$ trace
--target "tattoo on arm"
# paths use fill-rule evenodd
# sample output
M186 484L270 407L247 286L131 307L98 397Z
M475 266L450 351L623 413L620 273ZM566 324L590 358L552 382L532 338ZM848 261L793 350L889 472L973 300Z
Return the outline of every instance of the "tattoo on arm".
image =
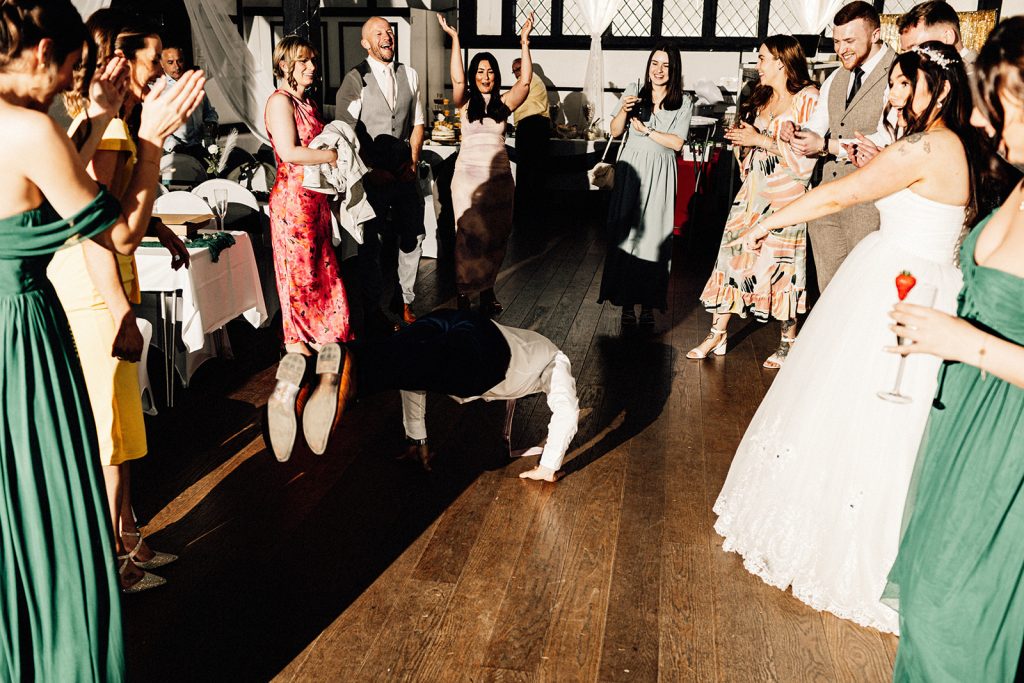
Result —
M907 152L906 145L916 144L921 141L923 150L927 154L931 153L930 141L927 137L925 132L920 132L911 135L904 138L907 144L902 146L901 147L901 153L905 155Z

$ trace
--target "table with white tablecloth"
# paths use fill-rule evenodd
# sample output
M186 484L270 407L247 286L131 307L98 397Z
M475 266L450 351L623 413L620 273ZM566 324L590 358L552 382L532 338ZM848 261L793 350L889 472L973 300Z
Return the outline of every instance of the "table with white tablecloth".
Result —
M141 292L155 292L161 295L159 330L164 332L163 340L165 354L172 360L186 387L195 369L204 361L219 354L218 349L229 352L231 347L224 348L225 341L212 335L233 319L242 316L256 328L267 320L267 312L250 237L246 232L231 231L235 244L221 251L215 263L209 248L189 248L190 267L172 270L169 252L161 247L140 247L136 253ZM186 352L178 359L175 351L179 341ZM169 404L174 399L169 389L174 385L168 372ZM166 332L171 335L169 344ZM180 336L176 335L180 324Z

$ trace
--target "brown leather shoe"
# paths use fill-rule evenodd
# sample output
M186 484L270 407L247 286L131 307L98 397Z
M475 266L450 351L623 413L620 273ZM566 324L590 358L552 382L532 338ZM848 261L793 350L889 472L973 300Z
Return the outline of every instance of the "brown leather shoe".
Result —
M308 401L302 414L303 430L307 443L313 452L320 455L325 452L329 439L350 399L355 396L355 377L353 357L344 346L336 343L325 344L320 351L317 361L317 372L320 380Z
M402 320L406 324L410 324L414 323L417 319L411 308L410 304L403 304Z
M306 365L306 357L298 353L287 353L280 362L276 374L277 383L267 405L267 433L269 437L269 444L277 460L283 463L289 459L292 451L297 430L296 402Z

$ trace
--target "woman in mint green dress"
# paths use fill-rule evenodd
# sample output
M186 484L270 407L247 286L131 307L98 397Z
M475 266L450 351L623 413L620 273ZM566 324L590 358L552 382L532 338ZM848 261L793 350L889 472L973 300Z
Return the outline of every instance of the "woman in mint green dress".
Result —
M913 343L898 350L907 353L928 353L945 359L938 390L918 458L905 512L903 536L885 597L900 609L900 643L894 673L895 681L1011 681L1017 679L1024 637L1024 332L1024 191L1019 185L1002 207L987 218L964 241L960 259L964 281L956 317L914 305L898 304L893 314L895 331ZM1000 142L1010 163L1024 164L1024 16L1002 21L982 50L975 66L980 91L974 122Z
M121 290L113 252L128 253L131 245L121 237L128 227L118 203L89 179L67 136L45 114L55 94L68 86L89 36L70 0L10 0L0 5L0 130L4 130L4 144L0 146L0 535L0 681L117 681L125 678L119 599L108 551L111 541L98 463L95 427L66 316L45 273L53 252L72 242L88 246L91 277L99 284ZM158 178L158 164L162 139L182 123L196 93L182 91L144 112L142 128L149 131L144 172L125 202L124 213L150 212ZM129 307L115 322L119 330L111 354L137 361L141 351L141 337ZM113 66L101 76L111 88L89 91L110 106L100 106L94 129L101 133L119 102L109 100L118 90ZM98 136L84 143L94 149Z

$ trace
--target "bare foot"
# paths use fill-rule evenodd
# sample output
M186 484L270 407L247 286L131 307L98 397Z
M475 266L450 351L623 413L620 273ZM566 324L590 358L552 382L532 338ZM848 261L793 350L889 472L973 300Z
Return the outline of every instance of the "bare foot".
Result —
M520 473L519 478L541 481L555 482L561 477L560 473L552 469L539 465L534 468Z

